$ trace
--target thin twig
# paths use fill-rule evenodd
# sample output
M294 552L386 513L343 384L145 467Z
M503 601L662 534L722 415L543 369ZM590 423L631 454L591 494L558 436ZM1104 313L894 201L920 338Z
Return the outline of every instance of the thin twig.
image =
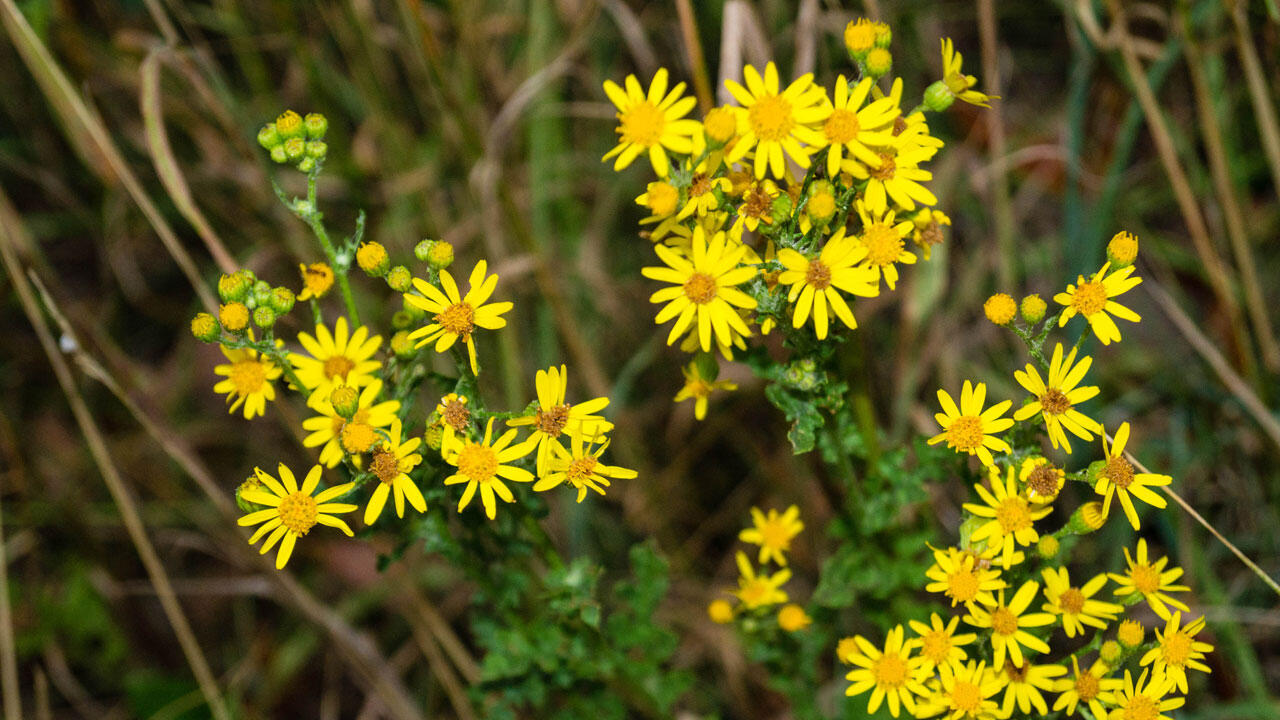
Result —
M1002 116L1002 100L994 99L985 114L989 136L992 170L991 185L993 192L997 254L997 278L1000 288L1007 291L1012 289L1016 280L1014 263L1017 256L1013 243L1014 223L1007 172L1003 171L1007 150L1005 132ZM994 4L994 0L978 0L978 20L984 83L994 95L1000 95L1000 78L998 58L998 37Z
M688 58L695 94L698 99L699 107L703 114L709 112L713 107L712 91L702 46L695 17L690 0L677 0L676 4L682 37Z
M15 648L9 595L8 574L8 562L3 530L3 509L0 505L0 688L3 692L3 707L6 720L21 720L22 714ZM4 494L0 492L0 500Z
M1273 188L1280 199L1280 123L1277 119L1273 98L1256 49L1250 35L1250 25L1247 15L1248 3L1243 0L1227 3L1234 29L1234 40L1244 74L1265 155L1271 172ZM1275 8L1268 0L1269 8Z

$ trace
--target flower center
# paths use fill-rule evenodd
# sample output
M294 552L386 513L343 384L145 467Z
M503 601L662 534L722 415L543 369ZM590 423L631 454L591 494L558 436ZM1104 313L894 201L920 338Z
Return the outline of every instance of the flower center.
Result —
M699 173L694 176L689 187L689 194L691 198L699 197L710 191L712 187L711 179L704 173Z
M365 452L377 441L377 436L371 426L363 422L345 422L340 432L340 441L344 449L350 454L356 454Z
M931 246L943 242L944 236L941 227L937 221L933 221L920 232L920 241L926 246Z
M1123 720L1155 720L1159 714L1159 709L1157 703L1146 695L1136 694L1129 699L1129 701L1123 710L1122 715Z
M948 443L953 447L965 451L973 451L982 445L984 433L981 419L976 416L959 416L947 428Z
M880 167L868 169L870 177L876 180L881 181L889 180L894 178L896 169L895 161L893 156L888 154L880 154Z
M400 470L398 458L394 452L383 446L373 452L369 470L383 483L390 484L400 475Z
M465 403L455 400L444 403L444 408L441 416L444 422L456 431L461 432L467 428L470 422L470 414Z
M1028 476L1026 483L1032 497L1052 498L1059 490L1059 483L1061 477L1057 468L1049 463L1045 462L1035 467Z
M1157 592L1160 587L1160 574L1152 566L1145 564L1135 565L1130 572L1130 576L1136 589L1144 595L1146 595Z
M1086 702L1093 700L1098 695L1100 688L1100 680L1090 672L1086 672L1078 675L1075 681L1075 689L1081 701Z
M831 285L831 272L830 268L819 260L811 260L806 271L805 282L819 291L824 290Z
M498 465L496 454L489 446L471 443L465 446L459 453L457 460L457 466L460 473L473 481L484 483L491 481L497 469Z
M700 305L710 303L717 295L717 286L714 278L706 273L694 272L684 284L683 289L686 296L693 302Z
M539 431L557 439L562 433L568 421L570 412L570 405L562 404L553 407L546 411L539 409L536 413L536 426Z
M906 663L900 656L886 654L881 657L876 666L875 673L877 685L886 689L897 688L905 682L908 668Z
M619 114L620 126L619 132L624 143L633 143L647 147L659 144L665 125L665 116L662 110L650 102L646 101L632 107L624 113Z
M976 573L969 569L959 569L949 575L947 581L948 585L947 594L957 601L966 603L973 600L978 593L980 584Z
M875 223L868 227L862 236L862 240L867 249L867 261L874 266L883 266L891 264L898 260L903 248L903 241L899 234L890 226L884 223Z
M758 138L764 141L780 141L789 136L795 123L792 114L792 107L790 102L785 98L779 95L770 95L758 99L752 106L748 112L748 121L751 128Z
M1027 501L1020 496L1013 496L1002 501L996 511L996 518L1003 532L1007 534L1014 533L1024 529L1030 528L1032 524Z
M907 130L909 126L907 120L900 115L899 115L893 120L892 133L894 136L898 136Z
M1024 683L1026 680L1030 665L1028 664L1016 665L1011 662L1005 664L1005 671L1010 683Z
M952 706L955 710L963 713L974 714L981 708L982 696L980 688L974 683L967 681L957 680L953 686L951 693Z
M935 664L941 664L946 661L953 647L950 633L940 630L933 630L922 636L921 655Z
M1060 389L1054 388L1047 388L1045 393L1040 399L1041 408L1044 413L1050 415L1060 415L1071 409L1072 404L1065 394Z
M286 496L282 499L278 508L279 517L283 526L296 535L305 535L316 523L318 515L317 504L313 496L300 492L296 492Z
M355 363L344 355L336 355L327 359L323 365L323 371L327 379L338 377L345 380L349 372L355 367Z
M823 130L831 144L844 144L855 140L860 129L856 113L846 109L835 109L825 122Z
M1012 635L1018 630L1018 618L1008 608L1002 607L998 607L991 615L992 628L994 633L1007 636Z
M566 470L566 475L570 482L577 486L581 486L591 478L598 463L597 457L591 455L587 455L583 457L575 459L570 463Z
M453 304L440 313L434 316L435 322L439 324L448 332L467 339L474 328L474 321L475 313L470 304L464 302Z
M1102 311L1108 299L1107 291L1101 282L1093 281L1080 284L1072 295L1071 300L1071 307L1086 317Z
M1059 599L1059 603L1065 613L1075 615L1080 614L1084 608L1085 598L1082 592L1077 588L1071 587L1062 593Z
M266 377L266 370L262 363L255 359L238 361L232 365L229 376L237 394L246 395L261 391Z
M759 528L764 546L785 550L789 549L790 535L785 525L780 522L767 522Z
M1134 473L1133 466L1122 456L1117 456L1108 459L1102 474L1112 483L1121 489L1126 489L1131 485L1134 480Z
M769 193L761 186L755 186L746 194L742 208L742 214L748 217L754 217L758 218L767 215L772 205L772 199Z
M1184 667L1190 655L1192 648L1192 640L1190 636L1181 632L1166 635L1162 644L1162 654L1166 663L1177 667Z
M771 587L762 579L757 578L744 586L740 589L738 594L744 605L751 607L757 606L761 604L771 591Z

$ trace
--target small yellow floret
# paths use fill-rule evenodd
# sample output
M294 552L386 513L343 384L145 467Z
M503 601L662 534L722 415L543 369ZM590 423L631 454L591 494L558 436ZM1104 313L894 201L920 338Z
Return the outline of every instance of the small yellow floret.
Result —
M859 18L848 23L845 28L843 36L846 47L851 54L857 54L866 53L874 47L877 33L876 25L865 18Z
M1023 320L1029 324L1033 325L1041 320L1044 316L1047 310L1047 303L1037 294L1031 294L1023 298L1020 305L1020 310Z
M232 332L241 332L247 327L250 317L249 309L243 303L237 302L232 302L221 306L219 314L219 320L224 328Z
M1107 256L1113 268L1119 269L1132 265L1136 258L1139 247L1138 238L1127 231L1120 231L1109 241L1107 248Z
M784 631L793 632L803 629L811 624L812 620L800 605L792 603L784 606L778 613L778 621L779 625Z
M365 242L358 248L356 255L356 260L359 267L371 276L379 277L385 274L389 267L389 256L384 246L376 242Z
M1010 295L1003 293L996 293L988 298L984 304L983 309L988 320L997 325L1007 325L1013 320L1018 310L1017 304Z
M728 106L722 106L713 109L707 113L703 123L708 139L719 144L723 144L731 140L736 132L737 124L736 115Z
M733 608L730 603L722 599L718 599L711 602L708 606L708 615L712 621L718 624L726 624L732 622L734 615Z
M1137 647L1143 644L1145 637L1145 629L1142 624L1134 620L1125 620L1120 623L1117 632L1117 639L1124 647L1131 648Z

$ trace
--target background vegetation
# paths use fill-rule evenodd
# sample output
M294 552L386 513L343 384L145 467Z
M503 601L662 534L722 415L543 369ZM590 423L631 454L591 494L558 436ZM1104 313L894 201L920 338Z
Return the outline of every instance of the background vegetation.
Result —
M916 89L941 76L937 37L952 36L984 88L1004 96L991 112L956 106L936 131L948 141L933 186L954 222L951 243L906 276L904 291L863 304L847 365L892 450L933 432L932 389L979 377L1000 397L1018 397L1011 371L1025 362L1007 336L981 319L981 301L992 291L1049 294L1099 263L1107 238L1127 228L1144 242L1132 305L1145 319L1116 347L1093 346L1108 428L1132 418L1140 456L1271 575L1280 574L1280 430L1276 302L1280 301L1280 127L1276 122L1280 29L1272 1L1123 3L1127 22L1092 0L977 2L625 2L621 0L250 2L0 0L0 239L8 272L0 278L0 506L9 615L0 614L0 652L16 658L24 710L35 717L204 717L195 674L161 605L176 596L194 644L241 717L469 717L465 695L483 673L466 611L474 588L451 563L417 545L381 569L391 538L308 543L286 573L270 570L232 523L231 491L256 464L309 462L296 419L278 412L249 426L210 392L218 351L191 339L186 324L219 272L246 265L273 282L296 284L297 262L319 259L302 226L277 203L266 178L301 179L273 166L252 140L259 126L286 107L327 114L331 152L320 192L333 226L349 228L359 208L369 212L369 234L404 261L423 236L452 241L465 264L487 257L515 306L512 328L484 349L496 402L518 408L532 393L533 370L566 360L584 397L611 395L616 461L641 473L599 501L554 504L545 524L565 556L590 558L614 575L655 560L626 549L646 537L669 565L669 586L655 614L679 639L674 662L694 683L677 707L689 716L788 717L788 706L727 630L707 620L705 604L734 579L735 538L751 507L800 506L807 525L793 559L792 596L808 599L833 542L821 532L835 512L816 457L792 455L784 422L745 367L725 368L742 390L718 401L703 424L670 399L680 387L679 359L647 309L649 244L636 236L644 163L618 176L598 160L613 144L613 112L599 84L666 65L680 79L734 75L742 63L777 59L785 76L815 69L824 82L847 67L838 32L860 13L892 23L896 70ZM1194 678L1187 718L1273 718L1280 714L1280 612L1276 597L1186 513L1172 509L1143 529L1185 567L1215 644L1212 676ZM929 497L887 507L898 526L954 537L964 490L957 477L928 477ZM875 561L891 534L861 549L872 574L854 582L867 618L889 611ZM33 321L18 299L26 268L57 313ZM386 328L396 305L367 302L361 312ZM834 705L845 684L840 679L812 690ZM378 281L359 278L366 298L386 297ZM1131 541L1122 523L1111 523L1114 544ZM850 635L866 620L836 617ZM43 325L60 349L40 344Z

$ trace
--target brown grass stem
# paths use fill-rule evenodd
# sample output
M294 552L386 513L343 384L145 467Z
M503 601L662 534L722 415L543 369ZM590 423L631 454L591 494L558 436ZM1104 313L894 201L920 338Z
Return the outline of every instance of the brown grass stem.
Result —
M1268 84L1265 73L1250 34L1250 27L1247 15L1248 3L1242 0L1227 3L1234 31L1234 41L1240 60L1265 156L1270 169L1273 188L1280 199L1280 125L1275 108L1275 101Z
M690 0L676 0L676 6L682 37L693 82L693 88L698 100L700 110L705 115L714 105L711 85L696 20Z
M3 529L3 507L0 503L0 689L3 695L3 707L5 720L21 720L22 714L11 608L9 599L8 560ZM3 492L0 492L0 502L3 498Z
M991 161L990 179L991 183L997 252L997 280L1001 289L1011 290L1016 282L1014 261L1017 255L1013 244L1014 222L1007 171L1007 147L1001 100L994 98L985 114L989 137ZM977 7L984 84L995 95L1000 95L999 49L994 0L979 0Z

